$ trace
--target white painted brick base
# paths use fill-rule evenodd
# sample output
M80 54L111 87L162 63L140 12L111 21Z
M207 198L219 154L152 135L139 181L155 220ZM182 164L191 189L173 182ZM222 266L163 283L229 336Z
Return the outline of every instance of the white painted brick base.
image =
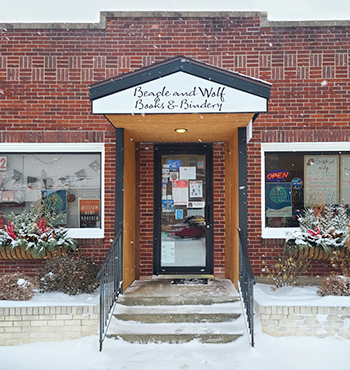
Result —
M99 314L99 305L90 305L88 306L56 306L34 307L0 307L0 345L3 346L37 342L61 341L70 339L74 339L98 334Z
M268 306L260 305L255 300L255 309L260 318L263 332L272 336L278 337L285 336L311 336L323 338L329 336L338 335L341 337L350 339L350 307L343 307L289 306Z

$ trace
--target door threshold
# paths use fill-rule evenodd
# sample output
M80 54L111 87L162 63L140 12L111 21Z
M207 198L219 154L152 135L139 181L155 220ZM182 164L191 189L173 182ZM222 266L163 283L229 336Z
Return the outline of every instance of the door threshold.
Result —
M163 274L161 275L154 275L152 276L152 280L164 280L183 279L215 279L213 274Z

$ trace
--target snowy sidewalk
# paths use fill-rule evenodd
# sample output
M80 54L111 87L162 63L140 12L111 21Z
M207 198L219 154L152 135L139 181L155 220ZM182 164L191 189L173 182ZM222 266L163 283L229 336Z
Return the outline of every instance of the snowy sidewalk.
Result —
M138 370L292 370L348 370L350 361L350 340L340 338L336 336L324 338L304 337L290 337L276 338L262 333L259 317L255 316L255 324L256 332L254 348L250 347L246 333L240 338L234 342L226 344L202 344L195 340L185 344L133 344L118 340L106 338L103 347L103 351L99 352L98 335L81 339L59 342L29 344L10 347L0 347L0 370ZM271 304L277 301L281 304L308 302L316 304L323 299L315 294L315 289L294 287L286 290L278 290L265 299L266 304L271 300ZM327 297L327 301L334 301L338 302L340 297ZM344 297L343 301L348 301L350 297Z
M334 337L321 339L309 337L299 338L276 338L262 334L259 320L256 320L257 335L255 348L250 347L246 334L234 342L227 344L202 344L196 341L183 344L130 344L121 340L105 339L102 353L98 351L98 336L93 336L71 341L47 343L39 343L8 347L0 347L0 370L7 370L118 370L281 370L328 370L332 369L341 370L348 370L350 358L349 351L350 340L341 339Z

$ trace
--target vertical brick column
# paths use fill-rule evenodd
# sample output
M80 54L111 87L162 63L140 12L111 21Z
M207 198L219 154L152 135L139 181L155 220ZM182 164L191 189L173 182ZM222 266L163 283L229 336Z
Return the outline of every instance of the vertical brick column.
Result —
M153 166L153 144L147 143L140 143L140 181L139 185L140 199L139 209L140 225L140 277L152 276L153 272Z
M224 277L225 273L225 146L223 142L218 143L214 143L213 173L214 181L214 222L214 275L217 277Z

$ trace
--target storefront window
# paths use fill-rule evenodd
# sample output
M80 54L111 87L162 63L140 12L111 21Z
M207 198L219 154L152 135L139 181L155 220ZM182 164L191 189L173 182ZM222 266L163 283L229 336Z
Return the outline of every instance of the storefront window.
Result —
M59 225L71 229L82 230L75 233L75 237L93 237L95 233L86 234L87 230L102 230L101 179L102 152L96 152L13 152L1 151L0 145L0 223L6 224L11 213L20 214L25 208L30 209L36 202L43 202L56 212L61 214Z
M303 145L293 151L273 151L271 145L271 150L263 150L263 195L263 237L282 237L283 233L278 231L290 232L299 226L298 218L303 215L306 207L323 204L334 205L340 204L349 207L350 201L350 150L339 151L331 150L331 143L325 143L325 150L319 151L302 150ZM275 150L283 144L276 144ZM313 149L311 142L308 149ZM291 146L285 143L285 147Z

